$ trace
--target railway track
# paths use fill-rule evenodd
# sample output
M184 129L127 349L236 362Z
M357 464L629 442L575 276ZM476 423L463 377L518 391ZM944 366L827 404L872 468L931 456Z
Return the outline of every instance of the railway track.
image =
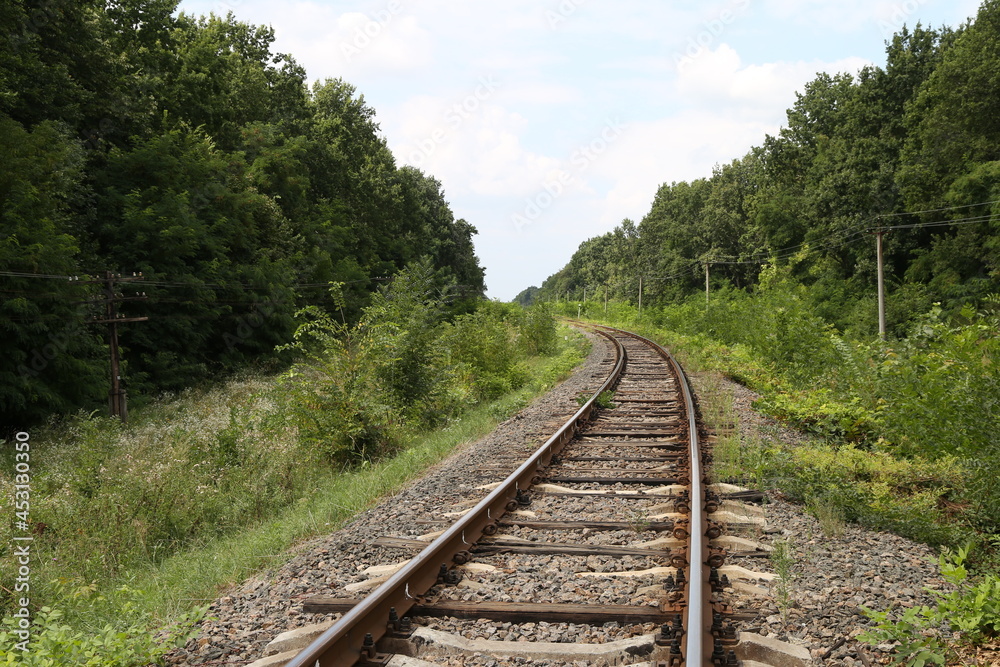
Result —
M509 624L561 623L581 626L631 628L635 635L613 643L608 664L648 664L671 666L736 665L731 610L725 605L727 551L717 545L726 525L716 519L729 501L724 489L706 484L707 455L701 448L693 399L682 370L667 352L650 341L622 331L599 328L615 351L606 381L505 480L482 491L486 495L451 524L440 527L428 520L428 533L419 539L381 538L375 544L405 552L412 558L386 568L375 589L363 599L316 597L304 602L304 613L342 613L341 618L287 664L293 667L388 664L392 652L415 655L413 619L443 617Z

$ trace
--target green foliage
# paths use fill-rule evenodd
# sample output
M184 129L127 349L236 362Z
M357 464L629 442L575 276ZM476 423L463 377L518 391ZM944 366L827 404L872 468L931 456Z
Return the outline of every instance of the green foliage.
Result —
M903 453L936 456L942 453L969 458L994 455L995 434L1000 426L1000 376L990 371L1000 360L1000 337L992 323L966 310L967 323L959 325L942 321L940 309L935 308L916 328L911 338L889 348L880 367L877 390L884 402L879 407L880 435Z
M796 286L771 284L754 295L722 291L708 309L698 298L676 306L657 309L650 316L670 329L647 328L646 332L684 354L684 362L697 368L718 370L760 392L757 407L821 435L828 444L792 447L756 442L719 446L720 476L758 488L776 488L831 515L938 545L954 545L1000 532L1000 500L995 483L998 467L993 432L997 431L997 377L991 370L996 364L996 330L989 315L968 314L964 327L944 322L941 313L931 314L909 340L892 343L850 340L825 327L811 334L806 330L817 323L806 304L796 300ZM809 354L765 348L779 338L777 328L788 326L798 331ZM760 313L776 303L785 305L785 318Z
M874 644L898 642L894 658L895 663L915 667L931 664L944 665L952 652L951 645L956 639L963 644L975 644L985 639L1000 636L1000 578L992 574L971 582L965 566L969 551L967 547L960 547L954 552L946 552L939 557L940 572L953 588L945 592L927 589L937 598L934 605L909 608L896 619L890 610L879 611L863 608L864 613L876 622L876 627L858 636L861 640Z
M581 336L559 341L555 356L523 358L533 380L522 389L485 404L465 421L458 414L473 405L473 385L453 362L432 370L451 388L470 398L449 412L448 425L425 443L414 435L427 435L417 412L396 411L393 423L371 422L379 450L333 451L334 444L351 441L340 434L311 432L306 419L321 414L291 411L311 392L326 401L334 391L351 398L364 381L377 385L391 398L387 379L400 350L413 349L404 325L386 315L426 307L443 318L435 330L443 335L447 309L419 299L427 268L417 265L381 292L360 327L327 321L306 328L301 341L310 350L302 362L306 370L292 380L253 377L230 381L227 386L165 397L134 412L129 423L83 414L32 431L32 520L37 533L32 550L32 603L59 611L37 615L32 635L59 655L52 664L78 664L68 652L94 652L105 665L124 655L144 656L145 647L170 647L170 629L153 630L153 619L176 618L187 612L189 598L202 598L272 562L273 555L305 535L322 533L439 459L453 447L483 433L563 377L586 355ZM0 477L13 484L13 447L0 447ZM13 523L0 523L0 558L10 557ZM307 363L321 360L335 377L309 376ZM14 516L13 496L0 494L0 513ZM10 592L0 594L0 608L9 613L17 607ZM432 355L435 364L448 360L448 350ZM385 415L369 410L363 415L375 420ZM395 437L389 447L383 438L388 431ZM519 311L500 309L515 320ZM136 657L136 665L156 660ZM123 581L144 591L122 588Z
M93 310L79 303L84 294L79 285L61 278L31 279L27 276L0 276L4 296L0 306L0 327L3 351L0 355L0 423L17 415L26 421L38 420L52 410L70 410L80 405L91 405L104 395L104 362L97 339L84 323ZM23 274L37 273L74 274L79 272L79 241L72 235L71 206L81 191L83 153L65 126L46 120L29 131L0 113L0 154L4 155L0 171L0 270Z
M314 307L300 313L309 320L300 326L290 347L304 356L286 376L287 408L302 436L322 460L348 466L377 459L393 451L405 430L442 424L475 403L491 401L524 387L530 375L526 359L557 349L556 325L549 311L540 305L526 310L514 305L480 301L473 311L455 315L449 306L455 292L454 286L439 287L442 279L428 258L408 266L374 297L355 326ZM506 417L517 401L497 408L497 415ZM334 286L336 303L343 299L339 284Z
M862 451L851 446L831 447L812 446L791 448L765 447L753 458L758 467L754 473L770 488L778 488L799 501L828 506L850 520L876 530L887 530L928 543L939 545L954 544L970 537L971 531L943 513L939 507L939 500L952 496L962 488L964 469L954 458L931 463L923 460L901 461L888 454Z
M521 387L527 382L527 370L521 360L523 353L519 346L518 311L519 307L495 302L487 302L475 312L461 316L446 328L442 336L442 342L451 352L453 362L472 378L473 391L478 400L489 400Z
M102 582L144 564L158 562L190 544L209 537L225 535L267 517L308 491L308 474L292 474L306 450L295 443L285 415L280 412L278 397L264 388L263 380L251 378L233 382L226 393L219 389L189 393L174 401L165 400L149 407L155 418L137 412L128 428L115 419L79 415L33 434L32 442L39 442L33 478L32 520L45 531L32 548L50 577ZM13 448L4 447L1 458L7 470L13 470ZM13 512L13 499L0 497L0 511ZM31 583L46 599L44 579ZM267 452L254 445L258 440L270 443Z
M598 395L597 399L595 402L596 406L603 409L612 409L615 407L614 400L614 391L607 390ZM591 394L585 392L578 395L576 399L578 404L582 407L591 398Z
M396 406L389 402L391 392L384 379L386 367L393 360L380 345L380 336L386 336L385 322L352 331L318 308L309 308L300 313L311 318L295 332L296 348L306 356L286 375L285 382L287 404L302 439L314 455L326 461L343 464L356 464L383 455L395 445L400 434L398 429L401 416Z
M520 331L520 343L529 355L549 355L554 353L558 347L558 340L556 323L553 314L553 309L547 304L538 304L525 308L519 325Z
M827 537L839 537L843 534L844 526L844 518L843 511L832 502L815 499L811 499L806 503L807 510L818 520L823 535Z
M608 409L612 409L616 407L614 401L614 392L609 390L601 393L598 397L596 403L601 408Z
M149 613L140 612L130 607L122 611L128 619L81 631L68 624L64 609L69 611L77 620L92 607L105 601L96 593L96 585L73 586L58 582L54 588L59 598L58 605L44 606L33 614L28 628L22 628L19 617L7 616L0 621L0 645L8 647L0 665L31 667L57 667L61 665L78 665L90 667L132 667L154 663L174 648L183 645L199 633L197 627L207 614L208 607L199 607L181 615L166 627L157 630ZM123 587L119 595L134 593Z

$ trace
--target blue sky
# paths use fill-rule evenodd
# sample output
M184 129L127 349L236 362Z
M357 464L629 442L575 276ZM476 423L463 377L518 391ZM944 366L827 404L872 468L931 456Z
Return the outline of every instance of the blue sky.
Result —
M975 15L980 0L727 0L660 2L649 0L509 0L499 3L447 0L181 0L179 10L194 14L234 12L241 21L274 26L277 38L273 50L292 54L306 69L310 80L341 77L353 84L375 110L380 127L399 164L414 165L440 180L456 217L463 217L479 229L475 244L486 274L489 297L507 300L563 267L582 240L607 232L624 219L642 220L660 184L709 176L714 165L732 161L780 129L797 92L819 72L855 72L866 64L884 64L884 42L902 25L956 26Z

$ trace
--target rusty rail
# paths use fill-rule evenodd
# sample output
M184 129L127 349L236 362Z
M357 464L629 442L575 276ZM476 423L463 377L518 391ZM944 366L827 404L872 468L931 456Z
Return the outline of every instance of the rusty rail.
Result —
M605 328L644 342L670 363L678 379L688 417L690 464L690 494L691 500L690 535L687 559L689 572L687 577L686 612L684 619L684 642L682 649L686 667L712 666L714 639L712 632L712 608L708 603L710 587L709 581L710 573L707 527L704 516L707 500L695 407L687 378L680 365L669 351L651 340L634 333L606 327Z
M490 494L388 580L376 589L293 659L286 667L350 667L358 662L366 641L376 641L386 634L391 608L401 617L415 605L417 596L422 595L436 583L442 567L448 568L456 555L467 550L484 534L486 527L495 524L505 512L516 508L518 492L529 488L538 470L548 465L553 457L573 438L579 424L589 419L598 396L612 386L621 374L625 363L625 349L612 335L598 331L615 344L616 363L609 377L586 403L524 463Z

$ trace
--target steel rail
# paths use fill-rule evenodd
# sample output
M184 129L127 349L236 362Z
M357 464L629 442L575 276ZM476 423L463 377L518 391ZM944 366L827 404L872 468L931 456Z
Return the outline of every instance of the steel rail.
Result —
M498 487L389 579L372 592L288 663L285 667L351 667L359 661L368 634L374 642L386 634L392 607L401 618L416 604L416 597L428 591L437 581L441 566L451 563L455 555L470 548L484 533L485 527L499 520L520 491L529 488L538 470L546 466L575 434L579 424L589 419L599 395L616 383L624 368L626 355L623 345L611 335L598 331L615 344L616 363L608 378L594 394L569 420Z
M711 658L714 643L711 631L712 621L712 609L707 603L710 573L707 530L704 518L704 510L707 499L705 486L703 482L702 461L693 396L685 373L671 353L660 345L638 334L608 327L603 327L644 342L670 363L676 374L688 415L690 466L690 492L691 504L689 548L687 558L689 568L686 613L684 620L685 635L682 650L686 667L704 667L713 665Z

